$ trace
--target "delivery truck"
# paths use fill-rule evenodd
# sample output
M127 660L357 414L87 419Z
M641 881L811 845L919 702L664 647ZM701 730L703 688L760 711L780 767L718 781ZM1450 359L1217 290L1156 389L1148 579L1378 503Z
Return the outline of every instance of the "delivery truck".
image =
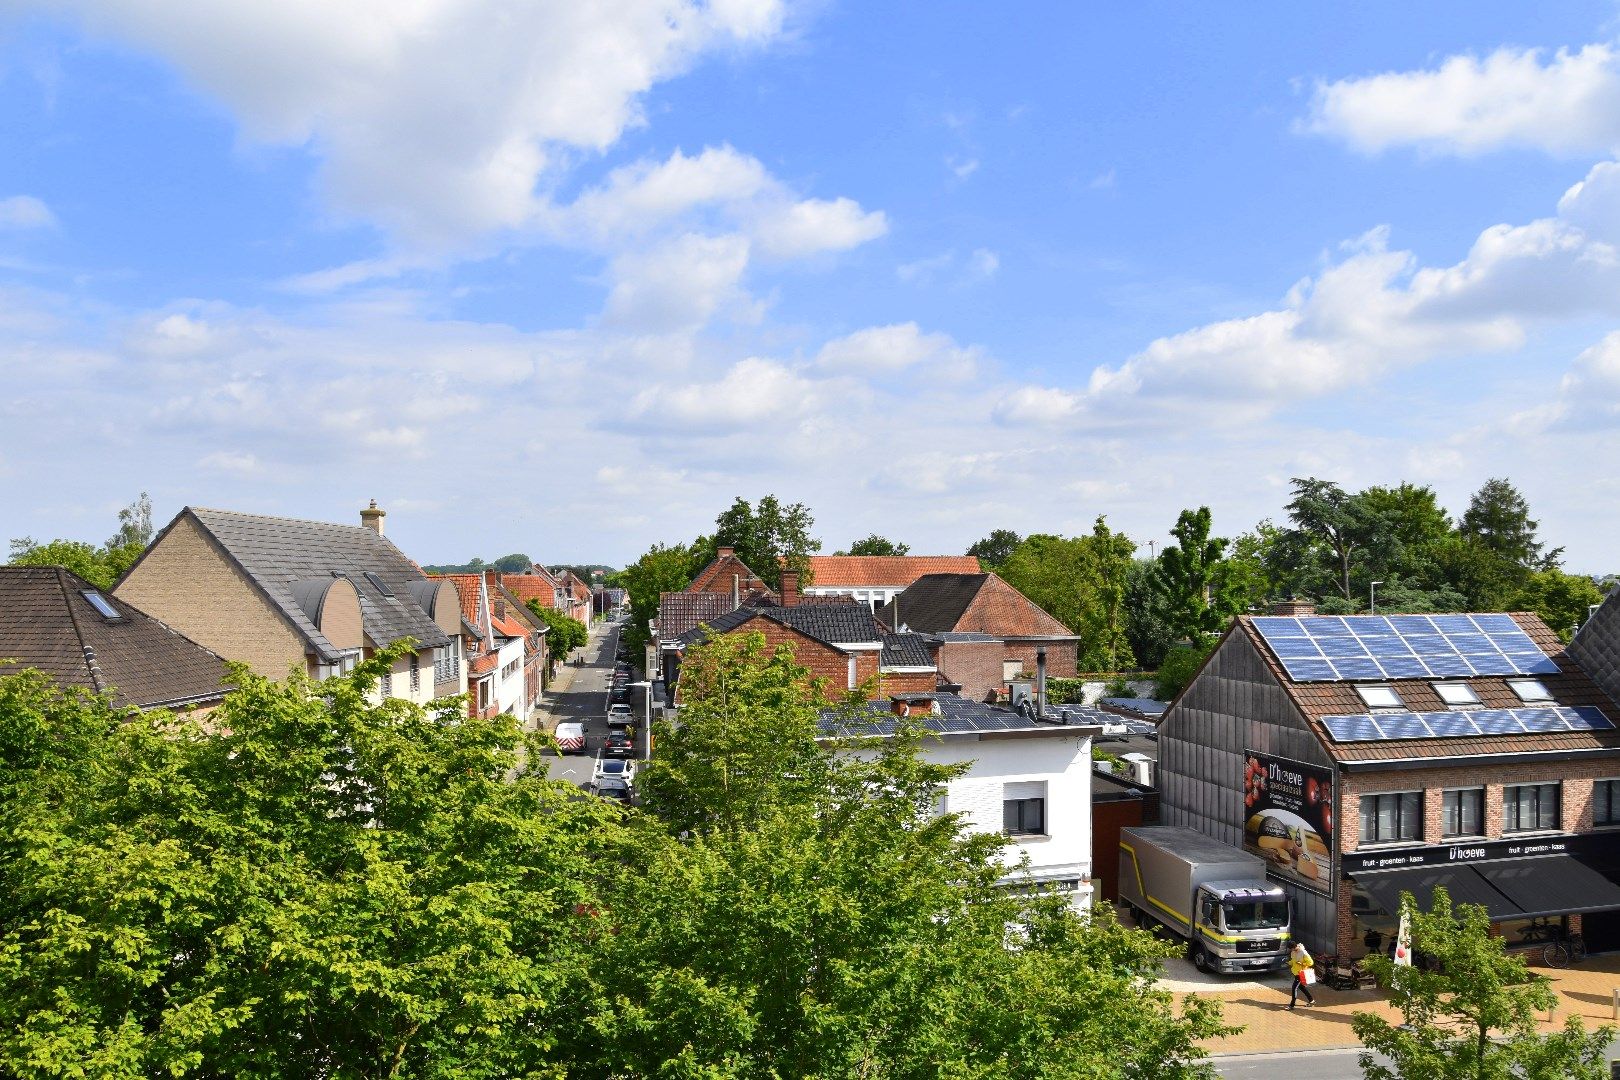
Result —
M1264 859L1181 826L1148 826L1121 829L1119 891L1121 902L1131 911L1140 927L1161 926L1188 942L1190 958L1200 970L1222 973L1269 971L1282 967L1292 946L1289 902L1282 887L1266 879Z

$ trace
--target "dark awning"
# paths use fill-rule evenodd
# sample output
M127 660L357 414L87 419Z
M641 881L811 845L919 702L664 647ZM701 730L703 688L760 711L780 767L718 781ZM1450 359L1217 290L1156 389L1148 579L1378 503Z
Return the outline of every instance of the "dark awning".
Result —
M1524 917L1519 907L1476 872L1477 867L1465 865L1445 865L1356 873L1353 879L1368 892L1376 904L1386 913L1394 916L1400 912L1400 893L1411 892L1419 909L1427 911L1432 907L1432 891L1437 886L1445 887L1454 905L1465 903L1484 906L1492 921Z
M1570 855L1552 855L1485 863L1473 867L1489 884L1512 900L1524 913L1519 917L1560 915L1620 909L1620 888L1595 870Z

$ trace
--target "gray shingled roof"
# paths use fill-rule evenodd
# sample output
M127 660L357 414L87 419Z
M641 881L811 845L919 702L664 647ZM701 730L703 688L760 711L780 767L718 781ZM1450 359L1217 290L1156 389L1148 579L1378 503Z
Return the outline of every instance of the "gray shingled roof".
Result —
M1620 702L1620 586L1612 590L1602 605L1581 627L1568 647L1567 652L1605 693L1615 701Z
M883 629L865 605L852 602L837 602L782 607L774 605L746 606L704 621L702 625L682 634L679 639L683 645L697 644L704 636L704 627L722 634L736 629L755 617L769 618L814 639L830 645L863 644L874 645L883 642Z
M681 638L699 625L734 610L729 593L694 592L664 592L660 597L658 627L660 638L666 642Z
M335 659L340 653L309 618L294 591L295 583L343 574L358 591L365 634L372 646L382 648L408 636L422 648L447 646L450 640L414 598L412 584L425 579L424 573L389 541L369 528L200 508L186 508L187 512L211 535L325 659ZM393 596L388 595L365 574L374 574Z
M880 665L885 668L906 667L934 667L934 661L926 645L925 639L920 633L884 634Z
M887 625L895 626L895 615L897 604L899 621L912 631L945 632L954 630L988 578L988 574L976 574L930 574L920 577L898 596L878 609L878 615Z
M62 567L0 567L0 657L20 662L0 665L0 673L11 673L26 667L40 670L61 685L111 693L118 706L154 707L216 701L227 693L225 660L109 592L99 590ZM105 618L83 595L88 591L97 592L120 616L116 619Z

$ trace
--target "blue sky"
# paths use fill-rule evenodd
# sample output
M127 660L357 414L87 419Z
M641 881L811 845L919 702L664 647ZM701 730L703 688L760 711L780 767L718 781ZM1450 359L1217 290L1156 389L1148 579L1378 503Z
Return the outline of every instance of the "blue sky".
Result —
M522 550L544 560L627 561L651 544L696 535L733 496L773 493L811 505L829 550L876 530L928 552L954 553L993 528L1076 533L1100 513L1141 542L1161 539L1181 508L1208 503L1229 535L1281 511L1289 476L1433 484L1453 511L1490 475L1517 482L1573 570L1615 571L1620 506L1620 25L1611 4L1400 4L1210 9L1208 5L903 5L751 0L506 4L438 1L250 4L76 2L10 5L0 29L0 423L0 535L104 537L116 508L146 489L164 519L186 503L345 521L375 496L403 548L425 562Z

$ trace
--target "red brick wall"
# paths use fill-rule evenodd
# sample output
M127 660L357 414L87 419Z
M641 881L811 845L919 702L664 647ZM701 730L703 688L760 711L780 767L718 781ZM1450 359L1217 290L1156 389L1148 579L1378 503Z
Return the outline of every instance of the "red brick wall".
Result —
M895 673L881 675L880 693L885 696L902 693L933 693L937 688L937 676L931 673Z
M1077 644L1073 642L1061 643L1047 643L1047 670L1049 678L1073 678L1077 672ZM1015 657L1021 660L1024 668L1031 676L1035 675L1037 664L1036 650L1042 646L1036 643L1008 643L1004 648L1004 655L1010 659Z
M940 673L948 682L961 684L961 696L969 700L984 701L991 690L1000 691L1004 686L1002 660L1014 656L1002 642L948 643L940 644L937 663Z
M848 671L847 656L842 652L797 632L772 619L754 618L739 628L738 632L760 632L771 647L785 644L791 648L798 664L809 669L814 677L824 679L832 693L848 690ZM865 654L870 657L866 667L857 666L857 679L877 674L878 653Z

